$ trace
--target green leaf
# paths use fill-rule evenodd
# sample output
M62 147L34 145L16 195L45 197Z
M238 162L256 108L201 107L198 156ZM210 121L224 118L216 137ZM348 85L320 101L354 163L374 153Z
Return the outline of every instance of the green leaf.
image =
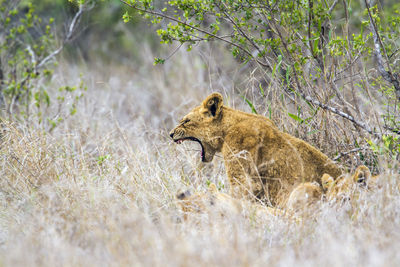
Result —
M276 71L278 71L282 62L282 55L278 55L278 60L276 65L275 63L275 65L272 72L272 75L274 78Z
M315 129L313 130L312 130L308 132L307 131L307 135L311 135L319 132L321 130Z
M254 106L250 100L243 96L243 98L250 107L252 110L252 111L254 114L258 114Z
M289 117L290 117L299 122L299 123L303 123L305 121L296 115L291 113L288 113Z
M269 115L269 119L272 119L272 108L270 104L268 108Z
M154 60L154 61L153 65L164 64L165 63L165 59L163 59L156 57Z
M43 94L45 102L47 106L50 106L50 98L47 92L48 91L43 91Z
M130 21L130 17L127 11L123 14L123 18L122 16L124 23L128 23Z
M265 94L264 96L264 91L260 82L259 87L262 97L263 96L264 98Z

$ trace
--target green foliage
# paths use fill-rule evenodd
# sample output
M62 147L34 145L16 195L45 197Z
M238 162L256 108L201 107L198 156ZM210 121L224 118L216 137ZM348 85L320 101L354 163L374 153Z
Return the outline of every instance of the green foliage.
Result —
M154 65L163 64L165 63L165 59L157 58L155 58L154 63Z
M110 157L110 155L101 155L103 156L98 156L97 159L97 163L100 167L101 166L105 163L106 159L107 161Z
M2 78L1 91L3 104L5 104L9 113L13 113L14 103L20 103L29 104L31 97L36 94L33 93L34 81L39 79L45 75L50 76L51 72L46 69L42 72L37 71L37 65L42 59L46 57L53 46L53 41L54 37L50 30L52 21L44 22L36 15L34 6L29 2L24 6L20 4L16 6L8 4L4 1L0 1L0 23L4 26L0 46L0 53L1 57L0 70ZM26 7L26 12L21 10ZM35 96L37 102L39 98Z
M222 41L232 45L232 56L247 60L255 60L267 68L275 75L280 66L284 67L284 72L291 66L297 74L303 74L305 64L311 64L314 68L313 78L326 78L333 73L325 72L332 63L332 58L339 62L339 66L344 68L350 64L349 52L353 56L361 55L369 58L373 50L373 46L371 41L372 33L366 30L370 23L366 10L362 10L361 26L358 31L345 35L339 31L342 23L336 21L345 21L346 17L345 13L350 16L353 9L361 9L358 2L341 8L347 8L346 13L340 8L340 4L333 6L334 1L293 1L289 0L277 1L273 0L265 1L252 0L248 1L239 0L225 1L199 0L175 0L166 2L161 6L152 1L144 0L128 1L129 5L154 24L163 26L157 31L162 43L169 44L175 41L191 45L198 42L207 41ZM400 20L398 10L385 19L385 27L382 23L382 14L376 6L372 9L374 18L384 39L384 45L389 54L398 48L399 27L396 27ZM307 82L299 75L300 82L297 87L304 86ZM127 12L124 16L124 21L128 21ZM398 9L399 4L393 6Z
M382 155L387 156L391 159L396 160L400 160L400 138L399 136L389 135L383 135L382 138L381 142L377 143L376 143L371 140L367 140L368 143L373 152L377 155L382 156Z
M10 3L9 1L0 0L0 24L5 26L0 33L0 104L1 108L7 115L15 118L26 119L36 118L39 123L48 122L51 130L63 118L57 118L57 121L49 118L45 111L53 104L60 104L67 95L71 95L72 91L60 88L58 95L54 96L50 94L46 87L50 80L53 74L54 61L48 60L53 57L50 55L57 50L54 33L54 18L44 19L37 14L35 5L30 1L19 1ZM76 106L76 101L72 101L72 106ZM80 87L84 87L81 83Z
M293 102L293 97L303 99L309 107L307 118L289 112L288 116L302 124L312 120L315 114L315 105L331 111L346 119L353 118L355 115L342 115L355 107L358 108L356 94L366 94L370 98L369 89L381 93L376 103L387 106L385 115L380 114L380 119L391 132L400 132L400 87L397 91L393 79L400 83L400 10L400 4L393 0L389 0L381 5L369 6L369 1L352 1L318 0L314 1L270 0L265 1L255 0L232 0L224 1L202 0L172 0L164 2L157 2L145 0L121 1L154 24L158 25L157 33L162 44L169 44L176 42L187 45L189 51L194 44L201 42L219 41L229 45L233 57L243 62L254 61L265 74L265 80L279 84L285 91L282 95L282 102ZM346 102L343 95L353 95L351 108ZM349 119L372 134L374 127L368 127ZM255 108L252 102L244 98L254 113ZM164 63L163 59L155 58L155 64ZM264 88L260 87L260 96L265 97ZM339 102L339 108L330 108L325 103L337 106ZM378 56L382 59L380 65L376 64ZM389 74L390 78L384 78L384 72ZM290 94L289 98L285 100L285 95ZM374 35L376 28L378 38ZM303 107L296 102L298 108ZM124 21L128 20L124 14Z

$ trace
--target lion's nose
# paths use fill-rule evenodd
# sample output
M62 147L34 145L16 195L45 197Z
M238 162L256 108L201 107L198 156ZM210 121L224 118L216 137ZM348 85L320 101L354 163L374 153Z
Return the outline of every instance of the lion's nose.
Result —
M172 130L169 135L172 139L174 135L174 132Z

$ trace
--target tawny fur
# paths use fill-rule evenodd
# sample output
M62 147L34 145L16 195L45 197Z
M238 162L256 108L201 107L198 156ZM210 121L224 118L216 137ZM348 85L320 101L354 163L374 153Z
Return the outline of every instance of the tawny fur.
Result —
M184 218L187 219L187 216L194 213L211 213L218 214L224 216L228 214L235 215L241 213L241 208L239 200L234 199L227 195L228 194L219 193L214 183L209 185L207 192L198 192L193 194L189 191L181 192L177 194L178 203L180 207L184 214Z
M271 216L283 216L290 219L290 216L280 209L268 207L260 204L247 201L244 199L236 199L224 193L219 192L214 183L211 183L208 188L207 192L200 192L193 194L189 191L184 191L177 194L178 203L184 215L184 219L187 220L191 214L199 214L215 215L223 217L228 216L236 216L240 215L257 219L264 219L271 218Z
M344 174L340 176L335 180L331 176L326 174L321 178L323 190L325 191L326 197L329 200L334 200L341 201L350 198L352 194L355 190L357 188L372 189L376 187L378 176L372 176L370 171L368 167L362 165L357 167L354 174Z
M305 182L307 183L302 183L295 187L294 190L290 194L286 206L290 210L296 211L304 209L310 208L310 206L316 203L321 200L323 195L323 191L321 185L315 182Z
M325 173L337 178L341 173L341 169L323 153L308 143L281 131L274 125L272 121L260 115L250 114L224 106L221 94L213 93L205 99L201 105L195 108L183 118L170 134L174 141L179 143L184 140L192 140L201 142L204 153L202 160L207 163L212 160L215 153L222 152L230 187L230 195L237 198L258 198L272 205L280 205L285 202L294 186L299 183L316 181L320 183L321 176Z
M362 165L356 168L354 174L343 174L335 180L333 177L328 174L324 174L321 178L321 182L322 186L315 182L311 183L308 182L302 183L295 187L289 196L286 207L291 210L299 210L308 208L312 205L323 199L340 201L351 198L355 192L358 192L357 188L362 189L372 189L376 188L378 179L379 176L372 176L368 167Z

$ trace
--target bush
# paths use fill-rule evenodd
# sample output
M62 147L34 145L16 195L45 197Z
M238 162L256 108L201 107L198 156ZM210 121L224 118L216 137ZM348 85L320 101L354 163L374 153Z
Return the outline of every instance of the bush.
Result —
M0 33L0 105L3 115L15 119L19 119L28 121L35 120L41 124L44 122L51 130L58 123L45 111L53 102L57 102L59 105L63 103L66 95L70 95L74 91L76 87L67 86L59 88L58 93L50 95L46 85L51 79L56 61L54 60L55 56L61 52L65 43L70 40L76 28L83 10L83 5L72 20L65 37L61 43L57 44L54 32L54 18L50 18L45 20L38 16L35 10L35 5L30 1L8 1L0 0L0 24L5 26ZM71 104L71 114L75 113L73 109L80 97L75 97ZM58 121L63 118L57 117ZM84 87L81 83L80 87Z
M271 110L286 114L287 118L306 130L295 134L305 138L321 131L328 142L335 139L330 148L338 152L342 149L352 149L356 147L369 148L364 135L378 137L400 134L400 66L396 63L400 58L400 26L399 4L394 1L387 1L382 9L372 5L366 0L362 3L335 1L293 1L289 0L277 1L243 1L177 0L165 2L158 2L143 0L120 1L158 26L157 32L163 44L170 44L176 42L186 45L187 50L191 50L195 44L203 42L221 42L226 44L234 56L255 74L257 82L250 88L240 90L244 99L250 106L252 111L271 115ZM132 15L129 10L123 16L123 20L128 23ZM329 111L333 122L327 123L327 115L323 110ZM156 57L155 64L162 64L166 60ZM359 158L366 158L360 151Z

